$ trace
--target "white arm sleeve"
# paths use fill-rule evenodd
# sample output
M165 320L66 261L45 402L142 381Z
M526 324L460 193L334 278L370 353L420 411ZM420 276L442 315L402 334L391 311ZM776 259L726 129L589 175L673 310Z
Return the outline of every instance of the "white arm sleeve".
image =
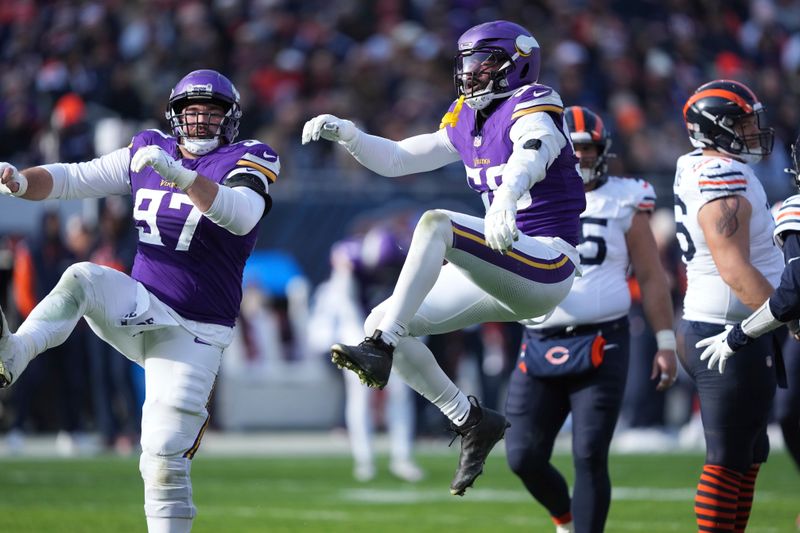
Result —
M348 142L342 143L354 158L365 167L374 172L389 177L393 177L423 172L437 169L450 163L460 160L460 156L448 138L445 129L441 129L434 133L424 134L408 138L398 142L365 133L358 129L354 138Z
M88 162L76 163L58 163L41 166L50 173L53 179L53 187L47 199L65 199L98 198L113 195L128 195L131 191L129 178L130 158L130 150L126 147L117 150Z
M247 187L231 187L220 185L216 196L212 204L204 214L211 221L236 235L244 235L248 233L254 228L261 218L265 208L265 199L255 191Z
M515 122L510 131L510 138L513 143L513 151L503 171L503 186L508 188L517 199L530 190L535 184L544 179L547 169L556 159L566 144L566 138L547 113L543 112L535 112L522 117ZM525 148L526 143L538 141L541 143L538 148Z
M756 338L785 324L776 319L771 310L769 298L755 311L741 322L742 331L749 337Z

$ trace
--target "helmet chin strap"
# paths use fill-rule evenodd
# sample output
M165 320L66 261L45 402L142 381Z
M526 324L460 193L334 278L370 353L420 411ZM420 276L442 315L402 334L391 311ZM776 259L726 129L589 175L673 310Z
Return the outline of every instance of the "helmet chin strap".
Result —
M216 149L219 145L219 138L218 136L211 139L204 139L184 137L182 145L187 151L194 155L204 155Z

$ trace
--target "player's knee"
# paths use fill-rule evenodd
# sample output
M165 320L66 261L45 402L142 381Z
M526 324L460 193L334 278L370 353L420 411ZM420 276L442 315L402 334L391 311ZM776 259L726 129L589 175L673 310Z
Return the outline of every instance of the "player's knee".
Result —
M102 273L102 268L95 264L88 262L80 262L69 266L62 275L56 287L57 288L68 292L73 295L76 299L82 300L86 298L86 295L95 279Z
M576 471L580 470L587 471L602 471L607 469L608 457L608 446L601 443L592 442L584 445L578 444L573 446L573 460Z
M428 210L420 217L415 230L415 234L420 233L426 235L444 234L451 226L450 218L443 212L439 210Z
M537 476L537 474L548 466L549 462L549 456L534 448L526 447L508 447L506 456L509 467L516 475L523 479Z
M197 512L192 502L190 473L190 460L181 456L169 456L157 455L144 451L140 457L140 471L145 487L145 515L153 517L182 518L193 518Z

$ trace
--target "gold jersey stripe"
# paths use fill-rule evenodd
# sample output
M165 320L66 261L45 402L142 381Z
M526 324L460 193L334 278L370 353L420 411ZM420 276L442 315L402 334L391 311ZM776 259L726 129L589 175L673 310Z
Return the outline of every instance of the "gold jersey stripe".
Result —
M266 176L270 183L274 183L277 179L277 174L272 171L264 166L254 162L245 159L241 159L235 163L239 166L244 166L253 168L261 172Z
M506 255L527 265L536 268L546 270L554 270L563 266L569 259L565 254L559 262L550 264L535 262L512 251L508 251ZM488 246L485 240L477 236L454 227L452 231L460 236L474 241L488 247Z
M517 119L525 115L535 112L552 112L560 114L563 112L563 108L559 106L555 105L540 105L518 111L512 114L511 119L512 121Z

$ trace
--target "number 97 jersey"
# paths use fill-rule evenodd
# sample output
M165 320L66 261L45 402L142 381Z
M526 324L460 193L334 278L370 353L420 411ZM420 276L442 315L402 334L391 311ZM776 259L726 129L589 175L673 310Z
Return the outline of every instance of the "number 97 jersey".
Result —
M569 294L559 305L548 320L539 327L547 327L597 323L616 319L628 314L631 302L630 293L626 277L629 258L626 235L631 226L634 215L638 212L652 212L655 206L656 195L654 189L648 182L638 179L623 178L611 176L605 183L586 193L586 208L580 216L582 236L578 249L583 273L582 277L576 278Z
M242 274L245 263L256 243L259 223L246 235L237 235L207 219L184 192L165 180L149 166L138 172L130 171L131 193L133 197L133 217L140 236L131 276L183 317L195 321L232 327L238 314L242 295ZM131 155L144 146L157 145L190 169L219 184L245 174L261 181L266 192L276 179L280 168L278 157L270 147L257 141L242 141L222 146L210 153L196 159L182 159L176 139L157 130L147 130L135 136L130 147Z
M678 159L674 184L675 213L677 237L683 253L683 260L687 266L687 290L684 302L683 319L718 324L734 323L746 318L753 311L741 302L729 285L721 278L698 221L698 215L703 206L711 201L728 196L738 195L744 198L751 204L752 212L749 225L750 251L750 262L773 286L777 286L783 267L782 255L772 240L774 223L763 187L749 165L731 158L703 156L701 149L682 156Z

